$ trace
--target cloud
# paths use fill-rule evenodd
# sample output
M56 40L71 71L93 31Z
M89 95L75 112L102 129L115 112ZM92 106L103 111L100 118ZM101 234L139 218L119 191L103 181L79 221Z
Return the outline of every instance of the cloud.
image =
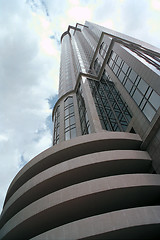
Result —
M72 8L68 10L67 14L67 18L70 19L74 20L76 22L84 23L86 19L90 18L88 19L90 19L92 15L92 11L87 7L73 6Z
M0 128L1 170L0 168L0 204L1 206L9 184L21 167L36 155L52 145L51 124L52 126L51 117L52 112L47 99L52 97L57 94L58 87L59 63L59 51L56 40L49 39L50 33L47 28L45 36L48 41L45 45L49 46L49 40L52 47L48 49L48 54L42 50L41 43L44 39L43 34L37 34L33 26L33 14L23 0L7 1L8 2L2 0L0 10L0 21L1 25L0 40L0 47L1 51L0 58L0 100L1 104L0 109L1 113L0 118L1 123ZM37 24L42 25L42 30L48 26L44 24L45 20L41 22L37 19Z
M148 1L150 0L142 0L140 1L136 0L132 1L128 0L123 1L123 7L121 13L121 18L123 22L123 32L127 32L129 36L130 35L136 38L147 42L156 46L160 46L160 24L159 26L160 19L160 15L158 11L153 6L156 1L154 0Z
M0 204L1 206L9 184L21 167L34 156L52 145L52 121L51 123L52 108L57 97L59 73L60 51L60 44L59 40L62 33L67 30L68 25L74 25L78 22L84 23L85 20L90 21L147 41L160 47L160 29L159 25L160 19L159 8L155 7L158 2L157 0L148 1L148 0L135 1L125 0L116 0L112 1L108 0L63 0L62 3L58 0L45 0L45 8L39 3L37 11L33 12L29 4L24 0L1 0L0 5L0 47L1 51L0 58L0 109L1 113L0 118L0 145L1 157L0 182ZM43 1L35 1L40 3Z
M137 0L132 1L126 0L123 3L122 13L121 16L123 20L125 26L125 30L128 31L134 31L138 29L143 29L143 27L145 24L147 17L147 16L149 12L149 6L148 1L144 0L139 1ZM143 8L143 12L142 10Z

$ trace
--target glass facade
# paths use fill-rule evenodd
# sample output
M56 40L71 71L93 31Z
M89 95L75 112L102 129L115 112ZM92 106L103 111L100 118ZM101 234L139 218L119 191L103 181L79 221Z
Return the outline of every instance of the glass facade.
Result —
M58 106L55 111L53 121L53 145L58 144L59 142L59 133L60 119L60 106Z
M107 44L106 44L103 42L102 42L99 49L99 53L102 57L104 59L106 55L108 47Z
M93 67L97 75L98 75L101 68L101 63L99 59L97 57L94 62L94 66Z
M68 140L73 138L76 137L76 130L75 117L74 110L73 97L70 97L70 96L66 98L64 102L64 130L65 140Z
M150 122L151 122L154 116L160 105L160 97L143 79L129 66L128 66L113 50L109 59L108 64L109 66L117 77L138 106L139 108Z
M88 79L91 90L97 110L101 124L103 129L105 129L109 131L125 131L131 119L131 115L128 109L127 105L122 99L119 92L117 91L113 82L112 82L110 77L104 72L104 73L100 81L96 81L94 80Z
M72 62L72 46L70 41L70 37L68 34L63 38L62 43L61 60L60 70L60 74L59 79L60 77L59 86L59 97L61 96L73 88L73 84L74 80L72 76L73 69Z
M79 113L80 119L81 129L82 135L89 134L91 132L90 129L90 125L87 112L84 99L81 85L80 83L77 91L77 98Z

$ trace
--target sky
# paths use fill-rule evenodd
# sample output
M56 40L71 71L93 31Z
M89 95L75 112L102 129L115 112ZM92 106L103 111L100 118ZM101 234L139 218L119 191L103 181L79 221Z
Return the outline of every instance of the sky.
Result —
M0 213L2 208L5 196L10 183L21 168L35 156L44 150L52 146L52 121L51 117L53 107L57 99L60 57L60 38L62 33L67 30L69 24L74 26L78 22L84 24L85 20L90 21L145 41L160 48L160 0L61 0L0 0Z

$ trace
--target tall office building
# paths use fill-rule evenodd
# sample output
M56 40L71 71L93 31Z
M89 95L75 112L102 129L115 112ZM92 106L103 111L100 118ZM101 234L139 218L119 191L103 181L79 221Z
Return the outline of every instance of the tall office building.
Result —
M85 25L78 24L74 27L69 26L67 31L62 34L61 41L62 45L61 56L59 91L59 98L53 110L53 122L54 126L53 139L53 146L40 154L30 161L17 175L9 187L5 201L0 223L1 227L0 235L2 240L13 239L30 239L34 240L57 239L157 239L160 233L160 127L160 50L151 45L120 33L105 28L86 21Z

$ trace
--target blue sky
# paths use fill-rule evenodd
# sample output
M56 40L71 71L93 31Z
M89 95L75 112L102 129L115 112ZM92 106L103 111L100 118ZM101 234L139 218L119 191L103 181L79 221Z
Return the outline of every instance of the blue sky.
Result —
M19 170L30 160L39 153L52 145L52 124L51 120L52 108L57 98L58 88L60 53L60 36L68 27L68 25L74 25L78 22L83 23L87 20L124 33L145 41L150 43L160 48L160 0L65 0L61 1L57 0L0 0L0 92L0 159L1 163L0 174L0 211L2 206L7 189L10 183Z

